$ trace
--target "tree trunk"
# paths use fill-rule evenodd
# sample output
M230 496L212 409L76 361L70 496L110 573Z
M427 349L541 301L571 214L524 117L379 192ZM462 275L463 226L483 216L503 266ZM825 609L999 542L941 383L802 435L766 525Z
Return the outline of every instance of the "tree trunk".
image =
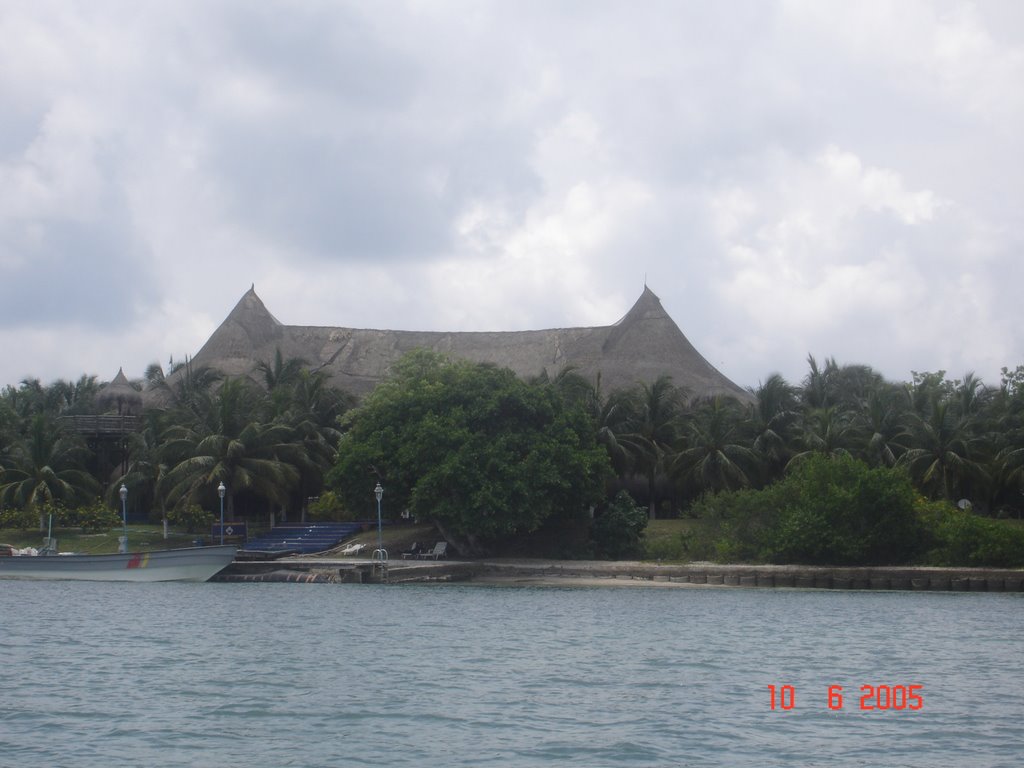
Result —
M480 557L487 554L486 549L478 542L474 536L461 537L454 534L448 530L437 519L431 519L432 524L435 526L443 538L457 550L460 555L471 557Z
M655 520L657 511L656 498L656 480L655 473L653 470L649 477L649 520Z

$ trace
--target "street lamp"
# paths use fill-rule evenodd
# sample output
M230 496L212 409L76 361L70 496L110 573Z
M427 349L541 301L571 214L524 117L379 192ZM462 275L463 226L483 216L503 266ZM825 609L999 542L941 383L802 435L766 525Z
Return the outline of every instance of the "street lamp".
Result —
M217 487L218 495L220 499L220 544L223 545L224 541L224 499L226 491L226 488L222 480Z
M383 494L383 489L380 483L378 481L373 491L377 501L378 523L378 550L380 558L383 560L382 533L381 508L381 501Z
M124 483L122 483L119 490L119 494L122 505L123 533L119 543L119 552L123 554L127 552L127 533L126 510L126 502L128 491Z

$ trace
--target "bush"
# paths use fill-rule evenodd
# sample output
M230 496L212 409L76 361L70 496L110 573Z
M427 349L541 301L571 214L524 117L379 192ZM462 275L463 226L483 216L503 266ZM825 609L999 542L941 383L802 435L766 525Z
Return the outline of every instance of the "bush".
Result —
M337 522L353 521L357 519L344 506L341 500L335 492L326 490L313 503L309 504L307 511L307 518L314 522L322 522L326 521Z
M692 536L686 533L679 533L673 536L660 538L652 540L644 540L644 559L651 560L682 561L690 558L690 554L692 550Z
M0 512L0 529L30 530L38 528L39 522L39 516L37 512L26 509L2 509Z
M213 513L205 510L195 503L176 507L167 514L170 524L180 528L185 528L187 533L193 533L208 532L215 519Z
M763 561L781 563L847 565L881 565L907 563L921 552L926 530L916 511L915 494L909 478L901 470L874 468L848 457L811 456L799 464L783 480L763 490L726 493L698 502L693 511L710 519L715 559L727 561Z
M120 514L107 506L101 500L97 500L90 505L62 511L58 518L62 526L69 527L78 527L85 533L107 531L122 524L122 519Z
M765 544L778 524L780 514L781 492L777 490L771 493L764 491L745 490L723 493L704 497L692 507L692 512L706 522L702 532L695 536L690 545L692 555L697 559L711 559L723 562L756 562L771 558Z
M627 491L620 491L608 507L591 524L590 535L596 554L600 557L615 559L640 555L641 535L648 522L647 512L637 505Z
M998 567L1015 568L1024 566L1024 530L1002 522L977 516L969 511L960 510L951 504L943 502L928 502L921 505L920 514L928 529L930 541L926 561L930 565L956 567Z

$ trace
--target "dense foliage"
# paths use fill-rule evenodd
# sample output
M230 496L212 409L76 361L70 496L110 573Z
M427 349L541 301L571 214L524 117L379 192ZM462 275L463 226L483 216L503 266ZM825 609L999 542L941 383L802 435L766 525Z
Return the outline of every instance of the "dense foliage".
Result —
M151 517L175 519L193 531L206 524L219 504L217 484L226 484L225 505L228 516L300 510L306 499L323 489L323 474L331 465L338 436L337 419L352 403L352 397L326 385L326 376L306 370L301 360L283 360L280 354L257 368L262 383L246 378L224 380L208 369L176 364L168 375L156 364L148 369L144 385L153 397L150 406L127 437L91 434L89 445L71 417L102 413L96 397L102 389L93 377L82 377L77 384L59 381L47 387L28 379L17 388L6 387L0 394L0 523L22 526L33 518L39 526L56 504L64 511L54 519L57 524L94 529L121 518L118 490L122 483L127 487L129 515L144 509ZM97 493L102 493L106 503L95 503Z
M507 369L465 362L448 362L433 354L418 351L403 358L392 375L351 414L329 482L351 508L369 508L377 481L386 488L388 506L435 523L462 551L478 551L490 540L520 532L533 531L554 515L577 515L602 498L608 465L606 454L596 443L593 429L583 409L566 399L550 384L523 382Z
M815 455L799 463L783 480L765 489L722 493L699 502L694 511L714 523L715 549L722 559L783 563L852 565L897 564L913 561L925 543L925 526L915 506L916 494L904 470L871 467L848 456L830 457Z
M625 491L620 491L608 506L595 519L591 527L590 534L596 556L617 559L639 556L642 548L642 534L648 523L647 513L633 501L632 497Z
M218 509L217 484L224 482L228 517L299 517L313 498L316 516L375 517L372 489L379 478L385 486L385 516L406 511L436 521L458 539L499 537L596 505L595 540L600 538L601 507L624 489L654 517L711 514L736 531L720 555L755 558L783 555L808 559L905 557L905 549L882 550L857 530L877 525L868 506L895 503L879 478L858 486L860 475L829 483L820 475L817 492L830 494L818 507L788 518L785 539L765 537L776 523L765 500L795 490L786 480L807 463L825 473L814 457L853 458L874 469L900 468L918 496L914 506L925 527L923 556L935 562L1008 563L1016 558L1015 532L987 518L1024 516L1024 366L1005 370L997 386L988 386L971 374L951 380L942 372L914 373L906 383L890 382L869 367L808 359L808 374L795 385L774 374L742 398L695 398L664 378L608 393L567 369L526 383L495 367L445 363L430 355L414 354L364 403L359 416L339 421L355 401L305 364L278 354L259 365L252 378L228 379L193 365L152 366L137 386L150 404L125 445L84 438L65 417L102 413L95 376L43 385L32 378L0 390L0 525L39 525L53 504L70 511L91 506L99 493L111 511L120 513L117 489L123 481L129 489L129 515L161 518L196 505L210 514ZM859 494L863 518L850 511L851 494ZM832 542L820 535L823 527L836 527ZM335 456L342 431L347 431L343 453ZM924 500L941 503L922 515ZM602 484L609 462L615 478ZM335 496L324 483L331 470ZM968 511L949 511L963 499Z

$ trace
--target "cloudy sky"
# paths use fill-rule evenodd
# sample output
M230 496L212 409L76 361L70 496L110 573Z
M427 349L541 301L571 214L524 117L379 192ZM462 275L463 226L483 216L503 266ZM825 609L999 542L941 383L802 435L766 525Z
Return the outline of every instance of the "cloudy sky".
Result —
M1024 2L990 0L641 2L433 0L398 2L88 2L0 0L0 384L91 375L140 377L147 364L194 354L252 283L272 313L287 324L430 330L514 330L610 324L625 314L647 283L703 356L743 387L775 372L799 382L809 355L871 365L891 379L908 380L912 371L974 372L998 385L1000 368L1024 364Z

